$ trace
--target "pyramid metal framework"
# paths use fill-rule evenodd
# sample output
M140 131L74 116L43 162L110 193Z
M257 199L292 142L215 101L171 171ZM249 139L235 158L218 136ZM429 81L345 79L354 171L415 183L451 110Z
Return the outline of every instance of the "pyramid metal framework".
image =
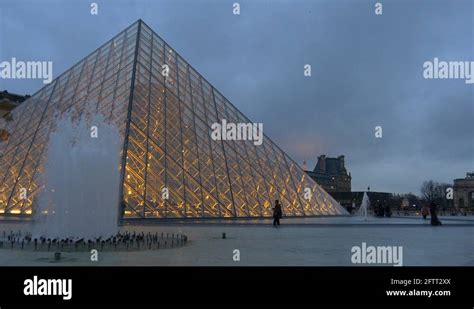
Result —
M85 113L100 113L119 127L123 141L120 188L116 191L120 196L120 214L125 218L257 218L272 216L273 200L282 201L284 216L346 215L345 210L276 145L266 135L262 145L254 145L252 141L216 141L211 138L211 125L224 119L234 123L251 123L246 117L142 21L138 20L36 93L11 113L13 120L8 122L7 129L11 134L8 140L0 144L0 216L28 216L33 213L38 195L43 187L42 178L49 135L55 128L56 115L67 111L78 117ZM310 188L313 193L309 200L304 198L305 188ZM164 64L169 66L169 74L165 78L162 73ZM169 199L163 199L163 188L169 188ZM27 189L27 199L20 194L22 188Z

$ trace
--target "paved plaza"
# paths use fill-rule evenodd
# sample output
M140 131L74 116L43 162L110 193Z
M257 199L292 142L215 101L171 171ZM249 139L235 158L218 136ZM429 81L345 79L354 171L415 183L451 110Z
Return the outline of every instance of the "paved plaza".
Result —
M322 217L320 218L300 218L282 220L282 226L275 228L267 221L211 221L203 223L168 223L141 225L125 225L122 230L150 233L182 233L188 236L189 241L184 247L169 249L112 252L99 252L99 261L91 262L89 252L63 252L61 262L54 261L54 251L39 252L4 249L0 249L0 264L10 266L57 266L61 265L84 266L88 265L105 266L230 266L351 266L351 247L361 245L363 241L369 246L403 246L403 266L474 266L474 217L440 217L444 225L440 227L431 227L428 220L424 221L420 218L369 218L367 222L358 217ZM0 231L27 231L30 224L9 222L2 222L0 226ZM240 255L240 261L233 261L237 249ZM222 233L226 233L226 239L222 239Z

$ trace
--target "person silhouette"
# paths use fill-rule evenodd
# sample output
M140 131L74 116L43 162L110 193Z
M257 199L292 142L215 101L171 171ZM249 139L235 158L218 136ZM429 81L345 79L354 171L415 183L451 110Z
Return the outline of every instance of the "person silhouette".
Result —
M437 206L434 201L432 201L430 207L431 225L436 226L442 225L441 221L438 219L437 212Z
M275 200L275 205L273 209L273 225L275 226L280 225L280 219L282 216L282 210L281 205L279 201L280 200Z

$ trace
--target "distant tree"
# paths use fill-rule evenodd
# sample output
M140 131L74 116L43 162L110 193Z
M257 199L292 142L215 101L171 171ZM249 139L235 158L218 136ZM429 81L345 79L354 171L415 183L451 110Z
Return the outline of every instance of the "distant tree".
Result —
M453 185L445 183L439 183L438 186L438 190L440 193L439 201L438 202L441 208L442 207L444 209L450 207L450 204L448 199L447 198L447 190L448 188L452 188Z
M406 198L408 201L409 207L411 207L414 205L417 207L415 208L420 208L420 207L422 203L419 197L416 195L410 192L411 193L405 194L404 193L403 198Z
M438 205L442 207L447 207L448 203L446 196L446 192L447 188L451 187L452 185L445 183L439 183L432 180L428 180L423 182L421 189L422 196L424 200L428 203L434 202L438 204Z
M396 209L401 209L401 206L403 198L400 194L393 194L391 198L388 203L391 208Z
M440 193L439 192L439 184L436 182L432 180L428 180L423 182L421 189L422 198L426 201L428 202L432 202L439 198Z

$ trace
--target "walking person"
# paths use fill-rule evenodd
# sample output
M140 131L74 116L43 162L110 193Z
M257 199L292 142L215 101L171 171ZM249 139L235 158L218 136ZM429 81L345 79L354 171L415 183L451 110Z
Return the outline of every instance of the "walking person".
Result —
M382 203L379 201L377 205L377 216L380 217L384 217L384 209Z
M390 218L392 214L391 210L388 204L386 204L384 208L385 217Z
M279 226L280 224L280 219L282 216L282 210L281 205L279 201L280 200L275 200L275 205L273 209L273 220L274 218L273 225L275 226Z
M429 214L429 209L425 204L422 208L421 213L423 217L424 220L426 220L426 219Z
M431 202L430 209L431 221L431 225L438 226L438 225L442 225L441 221L438 219L437 214L437 205L433 202Z

